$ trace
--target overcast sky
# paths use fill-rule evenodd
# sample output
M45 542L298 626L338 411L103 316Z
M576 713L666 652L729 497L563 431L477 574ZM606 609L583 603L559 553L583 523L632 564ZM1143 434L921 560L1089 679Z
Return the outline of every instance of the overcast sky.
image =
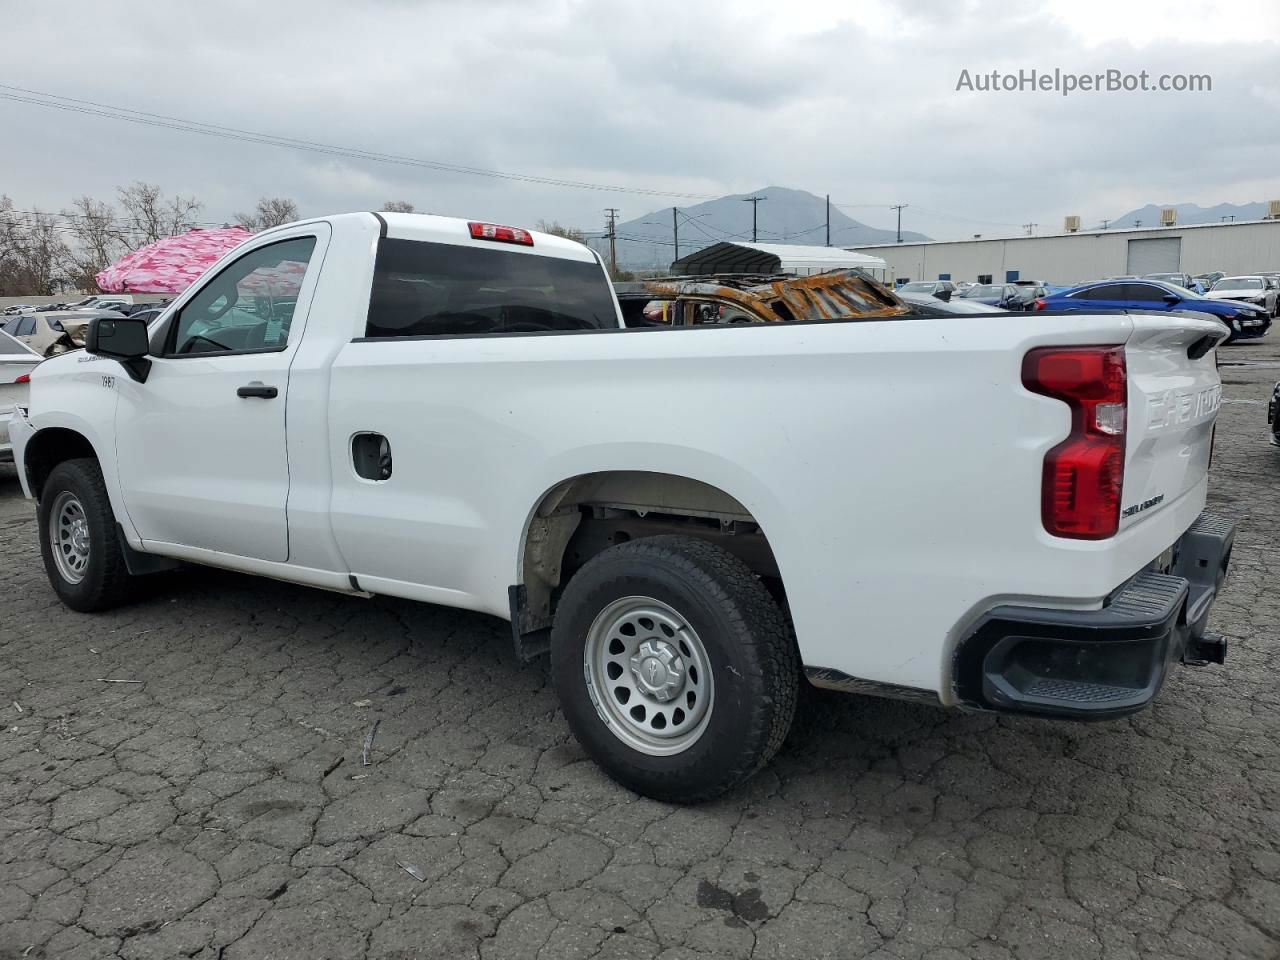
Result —
M1057 230L1065 213L1081 214L1088 224L1148 202L1240 202L1280 198L1280 4L1273 0L1136 2L1057 0L1042 3L872 2L489 0L404 0L171 3L0 0L4 37L0 84L281 136L467 166L652 191L712 196L777 184L829 195L853 217L876 226L893 226L891 203L908 203L902 226L938 237L1016 233L1029 220ZM530 224L542 218L596 230L607 206L619 207L623 219L698 199L559 187L323 155L191 134L0 99L0 188L21 208L61 208L82 192L108 199L118 184L140 179L204 200L204 220L224 220L265 194L293 197L305 215L375 208L387 199L407 199L424 211ZM1211 74L1210 93L957 93L960 71L1070 70Z

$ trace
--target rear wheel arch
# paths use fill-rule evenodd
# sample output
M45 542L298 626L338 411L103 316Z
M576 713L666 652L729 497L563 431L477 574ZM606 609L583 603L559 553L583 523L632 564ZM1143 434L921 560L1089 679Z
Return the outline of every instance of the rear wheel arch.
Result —
M785 595L774 551L757 519L742 502L718 486L680 474L652 471L615 470L581 474L564 480L547 490L530 511L519 544L517 584L511 588L511 611L517 654L524 660L545 651L559 594L574 572L598 554L619 543L650 536L687 536L715 543L744 562L768 587L785 610Z

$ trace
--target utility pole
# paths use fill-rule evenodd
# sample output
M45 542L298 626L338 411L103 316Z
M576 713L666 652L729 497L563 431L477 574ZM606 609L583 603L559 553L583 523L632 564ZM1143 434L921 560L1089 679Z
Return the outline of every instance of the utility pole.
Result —
M830 199L828 193L825 198L826 202L826 221L825 244L828 248L831 244L830 239Z
M1029 236L1033 235L1034 228L1039 225L1035 222L1031 222L1022 225L1027 232L1028 237Z
M1102 219L1102 230L1106 230L1110 221L1107 219Z
M674 250L674 260L679 260L678 223L678 212L677 207L672 206L672 219Z
M1141 219L1135 219L1133 224L1135 228L1140 227L1142 222Z
M897 230L896 243L902 243L901 228L901 213L902 209L910 205L907 204L899 204L897 205L892 205L890 208L897 211Z
M606 235L609 239L610 261L610 268L611 278L615 278L617 274L616 247L616 220L619 212L618 208L606 208L606 225L607 231Z
M753 220L752 229L752 240L754 243L757 239L757 217L758 203L767 200L767 197L754 195L749 197L743 198L743 202L749 202L753 204L753 211L752 216Z

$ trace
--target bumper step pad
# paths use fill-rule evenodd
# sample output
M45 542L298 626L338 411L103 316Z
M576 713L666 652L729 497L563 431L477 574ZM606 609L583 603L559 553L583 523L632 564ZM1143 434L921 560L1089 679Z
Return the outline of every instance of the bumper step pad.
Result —
M955 671L957 695L969 707L1082 719L1102 719L1130 714L1145 707L1160 689L1170 664L1177 660L1198 665L1224 662L1227 641L1205 631L1209 609L1226 575L1234 534L1233 521L1203 513L1178 541L1171 573L1146 571L1133 578L1099 610L1085 611L1001 605L988 612L956 650Z

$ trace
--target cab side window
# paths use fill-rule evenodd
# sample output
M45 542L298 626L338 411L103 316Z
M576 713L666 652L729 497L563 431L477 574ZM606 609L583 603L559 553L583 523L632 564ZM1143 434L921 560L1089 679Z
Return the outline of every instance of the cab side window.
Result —
M227 266L186 303L171 323L165 353L169 356L182 356L282 350L286 347L299 292L316 243L314 236L286 240L255 249Z

